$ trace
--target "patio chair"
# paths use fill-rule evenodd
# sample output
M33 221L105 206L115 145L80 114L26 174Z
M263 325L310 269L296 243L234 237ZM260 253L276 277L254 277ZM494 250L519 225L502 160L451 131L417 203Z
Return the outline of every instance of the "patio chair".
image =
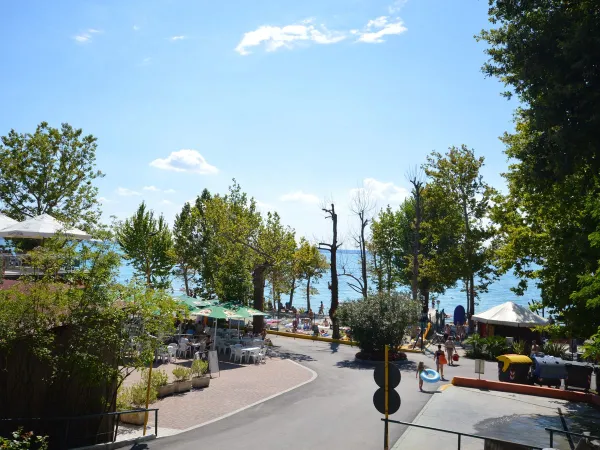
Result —
M169 356L169 362L171 362L173 358L176 363L177 355L177 349L178 349L177 345L173 344L172 344L168 346L167 349Z
M246 353L247 357L247 362L250 363L250 358L252 358L254 363L257 364L259 360L260 350L261 349L254 349L252 350L251 350Z
M258 363L266 364L264 363L266 363L267 349L268 348L262 347L258 352Z
M243 361L244 355L242 346L238 344L239 345L234 346L232 354L234 364L239 358L240 363L244 362Z
M162 347L158 349L157 354L157 355L160 360L161 358L163 363L168 362L170 362L170 356L169 352L168 347Z
M180 341L177 351L177 353L178 355L183 354L185 358L189 352L191 355L191 348L189 347L187 342Z

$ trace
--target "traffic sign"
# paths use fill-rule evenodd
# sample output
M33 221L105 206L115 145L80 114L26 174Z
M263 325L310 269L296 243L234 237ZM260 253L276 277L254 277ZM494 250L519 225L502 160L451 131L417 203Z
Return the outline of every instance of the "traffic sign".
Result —
M401 380L401 374L397 366L392 364L388 364L388 388L392 389L396 388L399 384ZM376 367L374 371L374 379L377 385L381 388L385 388L385 364L381 364Z
M401 404L401 400L398 392L393 389L388 389L388 414L393 414L399 410ZM376 409L382 414L386 414L385 407L385 388L379 388L375 393L373 397L373 402Z

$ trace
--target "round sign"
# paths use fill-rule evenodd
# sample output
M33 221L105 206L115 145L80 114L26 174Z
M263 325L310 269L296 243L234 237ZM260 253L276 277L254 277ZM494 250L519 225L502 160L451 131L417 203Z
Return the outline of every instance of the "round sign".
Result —
M399 410L401 404L401 400L398 392L393 389L388 389L388 414L393 414ZM373 397L373 402L375 407L381 414L385 414L385 392L384 388L379 388L375 393Z
M398 386L401 380L401 375L398 367L393 364L388 364L388 386L390 390ZM381 364L376 367L374 373L374 379L376 383L379 387L384 388L385 386L385 364Z

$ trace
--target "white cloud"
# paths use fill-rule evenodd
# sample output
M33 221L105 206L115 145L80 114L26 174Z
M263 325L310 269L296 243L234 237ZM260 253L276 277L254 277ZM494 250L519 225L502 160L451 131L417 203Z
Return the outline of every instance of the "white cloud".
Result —
M388 10L390 14L395 14L397 13L404 7L408 0L395 0L392 4L388 6Z
M172 194L176 193L176 190L172 189L166 189L168 190L164 190L164 193L168 194Z
M91 28L73 37L74 40L79 43L87 43L91 42L93 33L94 34L101 33L101 30Z
M133 25L133 31L138 31L142 28L141 27L137 25Z
M281 48L291 49L300 44L313 42L319 44L331 44L339 42L346 38L346 33L342 32L329 31L324 25L315 26L310 18L297 24L288 25L283 27L266 25L258 27L256 30L245 33L235 50L241 55L247 55L251 53L248 49L252 47L258 47L263 45L267 52L271 52Z
M165 199L166 200L162 200L161 203L161 204L166 205L170 205L174 204L170 201Z
M369 21L363 31L356 33L359 36L356 42L375 43L385 43L384 36L403 34L407 29L401 19L395 18L391 22L389 16L382 16Z
M173 42L186 39L186 36L182 35L176 35L178 36L173 36L169 38L171 42L172 41Z
M111 200L110 200L105 197L98 197L97 199L99 203L103 204L110 203L111 203Z
M162 191L160 189L152 185L148 186L144 186L143 189L143 190L147 191L158 192Z
M147 57L142 60L141 65L147 65L151 62L152 58L151 57Z
M364 190L370 193L374 199L380 203L393 204L400 204L410 193L408 189L396 185L392 182L385 182L379 181L373 178L365 178L363 181L363 186L358 188L351 189L350 194L351 196L358 191Z
M182 150L172 152L167 158L161 159L162 158L156 159L150 163L151 166L165 170L170 170L180 172L191 172L201 174L214 174L218 173L218 169L214 166L210 165L198 151L191 149L180 149Z
M286 202L297 202L311 204L318 204L320 201L319 197L313 194L304 193L301 189L297 191L288 193L281 196L279 200Z
M119 187L118 187L115 192L120 196L137 196L142 195L138 192L127 188Z

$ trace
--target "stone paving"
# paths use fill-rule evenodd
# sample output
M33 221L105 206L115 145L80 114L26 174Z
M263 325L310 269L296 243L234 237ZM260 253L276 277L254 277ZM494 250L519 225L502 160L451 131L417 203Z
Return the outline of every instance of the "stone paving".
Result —
M171 434L197 426L228 415L312 380L315 374L308 369L290 360L275 357L267 359L266 364L235 364L220 360L220 374L211 379L209 388L189 392L164 398L151 405L152 408L159 408L159 436ZM156 369L164 370L172 380L172 369L180 364L189 367L192 361L178 360L177 364L172 363L156 365ZM128 434L126 438L120 435L120 439L129 438L139 434L137 428L128 427L123 429L121 435ZM127 378L125 385L131 385L140 380L140 373L134 373ZM149 419L149 424L154 424L152 415ZM149 433L155 433L151 426Z

